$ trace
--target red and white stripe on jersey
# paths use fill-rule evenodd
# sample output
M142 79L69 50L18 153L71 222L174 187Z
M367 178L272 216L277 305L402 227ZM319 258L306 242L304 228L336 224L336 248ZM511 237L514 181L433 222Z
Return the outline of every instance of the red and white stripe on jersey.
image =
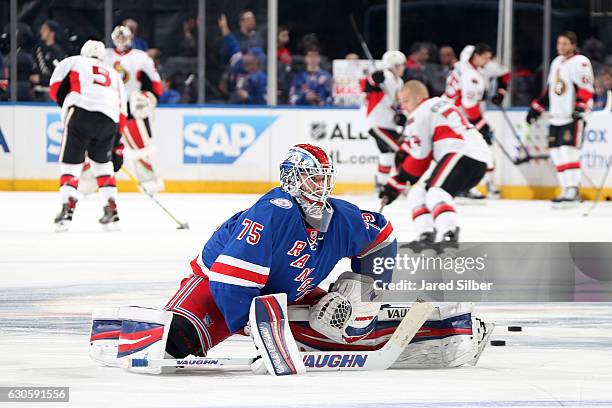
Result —
M451 127L444 125L439 125L434 129L434 133L432 139L433 142L435 143L444 139L453 138L463 140L463 137L452 129Z
M395 238L393 232L393 226L388 220L384 227L383 226L376 238L363 250L356 257L360 258L364 257L376 251L392 242Z
M455 153L449 153L437 167L435 168L431 178L430 187L441 187L444 183L448 176L455 166L459 160L463 155Z
M246 287L263 288L267 282L270 268L252 263L227 255L220 255L213 264L208 272L204 273L209 277L210 281L236 285Z
M381 127L372 127L372 129L380 139L386 143L394 152L400 149L400 143L397 139L393 137L389 130Z
M418 159L413 156L408 156L402 164L402 169L406 172L412 176L419 177L423 175L429 167L430 163L433 159L433 155L431 152L428 156L424 158Z

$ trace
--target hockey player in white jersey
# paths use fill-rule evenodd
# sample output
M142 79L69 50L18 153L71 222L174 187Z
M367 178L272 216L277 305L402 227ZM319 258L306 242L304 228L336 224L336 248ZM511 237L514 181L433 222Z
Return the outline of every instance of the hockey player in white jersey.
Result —
M497 78L497 89L491 100L496 105L501 105L505 96L510 74L507 69L492 60L492 50L490 46L483 43L465 46L460 55L460 61L456 63L454 68L449 74L444 96L460 108L468 119L484 137L487 144L491 146L494 135L491 128L484 118L482 106L486 93L492 80ZM493 181L494 165L487 170L486 183L488 192L497 195L499 191ZM467 195L471 198L485 198L474 188Z
M96 178L96 182L104 201L104 214L98 221L106 227L115 226L119 220L116 202L116 185L111 158L114 140L125 124L127 112L125 90L120 77L114 70L103 62L105 48L103 42L90 40L83 45L80 55L66 58L57 65L50 80L50 97L61 106L64 129L59 157L60 165L60 189L62 209L55 219L56 229L59 232L67 230L72 219L78 198L77 188L82 167L86 154L91 161L91 168Z
M363 82L362 88L366 95L365 102L366 120L369 131L368 132L375 140L380 152L376 180L376 184L379 189L387 182L394 165L394 157L400 146L400 136L396 129L397 125L403 126L406 118L398 114L397 92L403 84L402 76L405 69L406 57L401 51L387 51L382 58L384 69L375 71L368 76Z
M585 121L584 115L592 109L594 86L593 72L590 60L586 56L578 54L576 50L577 42L576 34L567 30L558 36L557 43L558 56L552 61L547 82L547 86L539 97L533 100L526 119L528 124L533 124L544 110L549 109L550 117L549 138L550 157L554 166L561 189L560 195L553 200L553 207L558 208L574 206L580 199L579 192L581 177L581 171L579 158Z
M151 117L163 90L160 76L155 68L153 60L144 51L131 48L133 36L129 28L125 26L116 26L111 35L115 48L106 49L105 61L117 71L123 80L128 97L128 119L123 134L123 138L137 159L134 163L134 170L139 180L152 192L163 190L163 181L156 173L151 157L152 146Z
M426 87L420 81L408 81L398 94L402 108L409 114L408 118L409 124L406 130L406 141L401 145L407 156L403 161L397 175L389 179L379 197L388 205L412 184L407 196L418 238L413 244L415 250L434 248L440 251L457 247L459 231L453 199L458 193L472 188L481 180L492 160L491 153L482 136L476 129L452 103L445 99L438 97L430 98ZM417 183L430 166L432 160L436 164L425 184Z

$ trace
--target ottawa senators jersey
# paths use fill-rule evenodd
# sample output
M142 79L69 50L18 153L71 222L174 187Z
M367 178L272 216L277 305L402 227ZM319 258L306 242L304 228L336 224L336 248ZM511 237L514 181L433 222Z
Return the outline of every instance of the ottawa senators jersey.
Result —
M408 126L406 130L406 140L402 146L402 150L408 152L409 156L406 160L404 167L411 167L410 175L421 176L428 168L431 160L438 161L449 153L460 153L491 166L491 153L482 136L457 108L448 100L438 97L433 97L422 102L408 117Z
M144 51L135 49L130 49L124 52L120 52L115 49L107 49L107 52L105 61L118 72L122 79L128 96L133 92L138 91L149 91L154 93L155 95L160 96L162 92L162 88L160 76L155 68L153 60Z
M568 58L561 56L556 57L551 64L547 83L548 87L549 108L550 116L550 124L558 126L568 124L572 122L572 114L576 106L581 103L585 105L583 107L586 111L592 107L592 97L594 92L593 81L594 83L592 66L589 59L582 55L576 54Z
M474 121L482 117L481 106L488 84L488 80L481 72L468 62L457 62L454 68L447 77L446 86L444 97L452 102L456 106L461 108L470 121Z
M52 100L58 102L62 108L62 118L64 119L69 107L74 106L93 112L101 112L117 123L127 114L127 105L125 89L120 77L112 68L103 62L93 58L78 55L69 57L61 61L56 67L51 77L49 94Z
M395 108L398 104L397 98L397 94L403 85L403 80L395 76L389 69L383 70L385 78L383 83L378 86L372 82L371 77L366 78L365 81L369 81L373 87L363 87L366 93L365 104L367 123L368 128L375 127L381 127L387 129L395 129L396 125L394 121L394 117L396 112Z

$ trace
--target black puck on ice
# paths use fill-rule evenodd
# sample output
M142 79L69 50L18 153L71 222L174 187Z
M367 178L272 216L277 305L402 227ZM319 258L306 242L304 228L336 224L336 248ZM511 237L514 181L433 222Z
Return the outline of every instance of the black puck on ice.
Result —
M520 326L508 326L507 329L510 332L520 332L522 331L522 327Z
M506 341L504 340L491 340L490 342L491 346L504 346L506 345Z

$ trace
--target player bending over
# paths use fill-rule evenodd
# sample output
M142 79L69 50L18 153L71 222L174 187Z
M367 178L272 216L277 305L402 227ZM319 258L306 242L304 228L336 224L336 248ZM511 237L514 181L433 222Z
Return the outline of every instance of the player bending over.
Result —
M105 204L104 213L99 222L106 227L116 226L119 220L116 202L116 184L111 159L113 146L117 133L121 131L125 123L126 115L126 101L123 83L116 72L103 62L105 51L104 44L99 41L88 40L83 46L80 55L66 58L57 65L50 80L49 96L61 106L64 129L59 157L60 165L60 190L62 209L55 219L56 229L59 233L69 228L78 199L77 191L79 178L86 154L91 160L91 169L96 177L97 185Z
M594 92L593 83L593 72L590 60L585 56L576 53L577 39L576 34L570 31L560 33L557 40L557 49L558 55L551 63L547 84L540 97L533 100L526 118L528 124L533 124L545 109L549 108L550 117L549 138L550 158L555 167L557 176L561 189L560 195L552 201L555 208L570 207L575 205L580 201L579 191L581 176L580 160L579 159L585 121L584 115L591 110Z
M461 109L468 119L483 136L486 142L490 147L494 137L493 131L483 116L482 106L488 88L493 77L498 77L496 93L492 96L492 102L499 107L503 101L509 81L509 74L504 67L492 60L492 50L489 45L482 43L466 46L461 54L461 60L457 62L447 78L446 89L443 97L448 99ZM487 190L491 194L500 194L493 182L494 165L487 170L486 179ZM474 188L468 193L467 197L479 199L485 198L480 192Z
M414 245L414 249L436 248L443 251L447 247L457 247L459 231L453 199L459 192L468 190L473 187L480 181L492 159L491 154L482 136L476 129L450 101L437 97L430 98L426 87L420 81L408 81L399 92L399 97L402 107L408 114L409 125L406 130L406 140L402 146L402 151L405 156L397 175L391 178L379 196L388 205L412 184L407 196L418 238ZM417 183L430 166L431 160L436 163L428 180L424 183ZM436 235L440 236L440 242L436 245Z
M209 350L233 334L243 334L247 323L264 360L273 355L282 355L293 371L293 364L302 364L296 345L287 345L293 340L286 317L286 306L278 302L279 294L290 302L314 303L308 310L307 325L297 324L303 340L305 328L313 335L302 347L315 347L322 342L339 350L349 344L362 351L383 346L390 322L383 331L377 322L381 304L373 296L373 279L390 282L392 270L385 270L376 275L372 273L374 258L395 256L397 249L392 226L381 214L362 210L349 202L329 197L337 176L329 155L320 148L307 144L299 144L290 149L280 168L281 187L273 189L262 197L250 208L235 214L223 223L205 244L203 249L191 262L192 275L182 280L180 288L162 310L129 307L94 313L91 336L91 357L107 364L116 364L124 357L163 358L165 354L177 358L206 355ZM477 334L473 334L469 307L459 305L451 310L436 309L434 318L445 330L445 339L456 334L466 336L447 347L459 353L448 352L443 358L445 366L474 359L481 344L476 341L485 326L476 323ZM316 288L330 273L338 261L346 257L351 258L351 271L341 274L328 294ZM260 312L286 322L274 327L267 338L255 316ZM276 354L259 344L258 339L265 338L264 343L283 344ZM423 356L423 347L418 347L416 360Z

